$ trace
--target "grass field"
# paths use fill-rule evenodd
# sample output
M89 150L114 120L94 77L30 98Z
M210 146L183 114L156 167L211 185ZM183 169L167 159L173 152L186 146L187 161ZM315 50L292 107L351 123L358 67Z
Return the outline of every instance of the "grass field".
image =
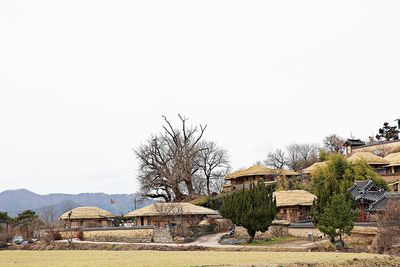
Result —
M54 267L67 266L150 266L170 267L180 266L277 266L298 263L328 263L340 266L344 263L355 262L359 260L368 259L372 261L382 259L390 265L389 259L372 254L332 253L308 252L230 252L208 251L92 251L78 251L80 250L68 251L55 250L51 251L0 251L0 266L4 267L11 266L15 267L22 266L50 266Z

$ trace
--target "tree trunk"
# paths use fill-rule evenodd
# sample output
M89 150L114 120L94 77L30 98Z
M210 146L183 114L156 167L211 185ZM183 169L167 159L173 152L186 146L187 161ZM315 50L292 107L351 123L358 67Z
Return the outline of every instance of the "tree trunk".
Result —
M256 232L255 230L251 229L247 229L247 233L248 233L250 237L248 241L248 243L249 243L253 242Z
M207 175L206 179L207 189L207 194L210 195L210 179Z

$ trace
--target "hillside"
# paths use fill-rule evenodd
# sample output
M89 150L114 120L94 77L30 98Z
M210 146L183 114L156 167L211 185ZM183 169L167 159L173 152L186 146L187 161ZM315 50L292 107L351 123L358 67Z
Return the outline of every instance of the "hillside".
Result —
M95 206L107 210L116 215L125 214L133 209L135 196L134 194L116 194L94 193L66 194L54 194L40 195L25 189L20 189L16 190L8 190L0 193L0 211L6 211L11 216L15 216L23 210L31 209L39 212L47 209L53 209L57 216L69 209L79 206ZM151 204L153 200L149 199L142 201L137 201L136 206L138 208ZM139 199L137 195L135 199Z

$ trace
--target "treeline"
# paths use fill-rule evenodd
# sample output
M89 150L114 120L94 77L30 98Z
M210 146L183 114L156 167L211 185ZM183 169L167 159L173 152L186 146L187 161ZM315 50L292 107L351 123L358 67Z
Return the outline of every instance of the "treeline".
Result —
M27 210L20 213L16 217L12 218L13 217L8 216L7 212L0 212L0 243L10 242L14 235L21 235L27 240L28 240L34 237L34 233L39 230L40 227L43 226L43 222L39 218L35 211Z

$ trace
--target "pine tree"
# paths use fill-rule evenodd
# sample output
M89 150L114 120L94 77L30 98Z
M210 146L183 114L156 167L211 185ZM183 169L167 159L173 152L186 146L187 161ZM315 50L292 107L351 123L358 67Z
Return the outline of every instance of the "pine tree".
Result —
M222 216L230 219L235 225L245 227L250 237L249 242L252 242L257 231L266 232L275 217L277 209L276 206L276 200L273 196L274 189L272 186L266 187L264 183L260 182L258 185L248 190L242 190L228 195L223 199L220 212Z
M343 234L351 235L351 231L354 227L354 221L358 215L357 211L353 209L353 202L347 194L341 193L339 194L334 194L330 200L327 204L324 211L319 218L318 229L330 237L331 242L334 242L335 237L339 236L341 243L343 243L342 238Z

